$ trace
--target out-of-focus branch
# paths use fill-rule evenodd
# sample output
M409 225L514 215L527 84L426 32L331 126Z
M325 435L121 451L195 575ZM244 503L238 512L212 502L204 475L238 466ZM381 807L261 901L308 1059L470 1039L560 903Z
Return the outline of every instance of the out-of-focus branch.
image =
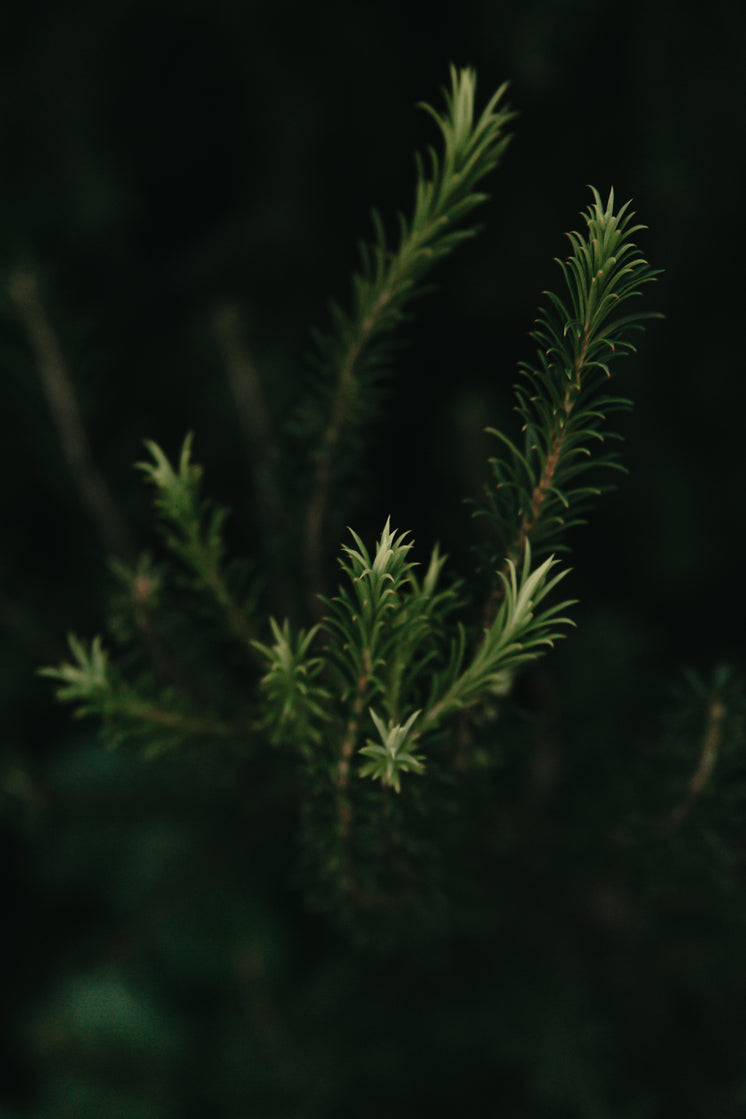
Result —
M709 705L698 765L689 782L685 796L681 802L675 806L660 826L659 834L668 834L677 828L687 816L705 788L713 771L721 744L726 708L720 699L714 698Z
M626 844L666 837L676 831L686 819L703 793L710 779L720 751L728 708L718 696L710 700L707 708L705 725L697 765L687 785L684 795L662 820L648 824L636 829L624 827L615 832L617 841Z
M259 374L247 345L242 328L240 311L234 303L223 303L214 310L212 320L213 329L236 405L238 420L246 440L250 457L252 485L265 554L273 571L275 595L286 611L293 592L283 567L282 522L286 515L285 504L278 482L278 461L279 451L273 424L266 402Z
M64 362L59 344L42 302L37 274L31 268L19 268L11 275L8 290L27 335L59 439L61 450L80 498L87 509L107 550L122 557L132 553L129 532L103 476L93 461L76 393Z

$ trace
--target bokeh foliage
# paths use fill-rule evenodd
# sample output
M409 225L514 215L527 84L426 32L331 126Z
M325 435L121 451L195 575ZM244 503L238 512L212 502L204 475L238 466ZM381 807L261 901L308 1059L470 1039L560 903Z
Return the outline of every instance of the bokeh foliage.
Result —
M506 831L525 827L534 838L464 905L461 935L391 959L358 955L300 907L291 884L295 805L270 815L253 779L206 753L143 765L125 753L106 754L84 724L70 729L33 673L69 627L96 632L110 588L99 539L72 487L14 302L3 291L4 477L2 738L6 921L3 1108L9 1116L334 1115L445 1110L481 1093L501 1115L740 1116L744 1106L743 871L732 851L741 820L739 756L725 759L712 790L684 826L647 846L644 858L607 843L609 772L625 808L631 800L665 820L691 774L691 754L657 753L664 696L682 661L707 670L717 657L741 657L744 604L736 535L743 477L738 422L746 404L730 325L738 316L742 158L733 147L744 109L743 12L715 4L695 19L661 0L626 7L539 1L517 5L468 3L440 22L411 4L292 7L239 5L28 5L14 11L4 37L1 123L6 169L0 191L5 278L31 263L79 393L93 454L140 542L150 544L147 501L131 466L147 436L173 448L194 427L221 501L240 508L247 486L245 446L225 367L219 309L238 305L240 328L281 409L327 292L341 291L371 202L392 213L409 199L412 103L440 84L447 57L474 63L486 89L509 74L520 128L481 238L466 250L419 313L377 444L375 478L361 478L358 529L369 540L391 511L393 524L415 524L424 555L436 538L464 569L462 493L478 493L490 448L479 432L507 419L515 364L526 357L537 291L553 280L549 262L592 181L632 198L650 229L645 247L667 270L657 303L668 322L643 344L624 390L636 403L625 430L630 478L575 544L572 595L582 592L577 629L549 673L525 683L525 704L547 710L546 738L565 744L549 796L504 814ZM530 766L552 770L553 749L542 759L509 761L501 783L530 785ZM239 546L251 541L239 518L228 526ZM482 811L494 814L494 785L486 785Z

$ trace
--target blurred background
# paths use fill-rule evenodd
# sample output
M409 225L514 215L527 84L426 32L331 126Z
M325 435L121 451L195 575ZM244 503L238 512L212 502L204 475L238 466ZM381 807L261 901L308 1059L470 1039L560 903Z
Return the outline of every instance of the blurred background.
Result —
M701 668L743 655L744 588L741 559L746 391L742 352L746 72L746 9L728 2L685 8L668 0L613 5L582 0L465 0L441 12L412 0L342 4L152 3L30 0L7 13L0 49L0 359L2 370L0 609L0 765L4 914L1 1117L9 1119L327 1116L439 1113L488 1092L491 1115L530 1117L735 1117L746 1113L746 1034L739 889L712 901L705 882L640 926L614 891L568 901L566 867L516 868L501 897L522 915L499 939L436 945L425 958L362 958L302 908L292 884L294 841L259 798L235 797L230 769L213 758L146 765L126 752L105 753L90 725L71 723L34 669L63 655L66 631L100 632L110 580L105 558L123 523L137 547L153 546L148 494L133 467L149 437L173 454L191 428L210 494L233 507L235 540L243 544L249 456L221 353L220 310L232 306L274 408L282 414L300 383L312 324L326 325L326 297L345 298L372 204L388 216L411 206L414 150L435 138L418 100L439 105L450 62L476 67L482 102L508 78L516 133L480 216L486 228L436 274L437 290L420 304L369 451L375 472L353 525L370 538L389 515L425 549L437 540L467 572L471 523L461 498L478 494L492 447L482 428L511 425L511 389L542 290L556 283L565 230L577 228L592 185L632 203L648 230L637 239L650 262L666 271L646 300L662 313L618 371L620 391L636 402L623 424L628 477L572 542L577 628L554 667L566 731L589 766L657 735L669 685L683 664ZM53 335L76 393L93 463L118 506L107 537L80 497L28 331L40 316Z

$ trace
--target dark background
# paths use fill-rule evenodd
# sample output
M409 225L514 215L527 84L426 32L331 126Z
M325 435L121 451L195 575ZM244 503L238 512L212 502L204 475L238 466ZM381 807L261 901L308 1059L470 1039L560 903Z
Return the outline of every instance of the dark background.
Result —
M421 303L369 453L374 475L353 524L370 537L389 515L425 547L437 539L467 571L470 523L460 499L478 491L490 446L480 433L487 424L510 427L511 387L542 289L557 281L556 257L595 187L630 199L648 229L638 240L651 263L666 273L646 297L667 319L654 323L619 371L620 390L636 402L624 425L627 478L574 540L572 588L578 629L557 660L569 719L590 748L655 735L668 684L680 667L742 657L745 608L740 541L746 382L742 366L746 16L737 4L542 2L464 2L443 11L415 3L255 4L218 0L211 4L25 3L5 19L0 104L0 359L2 363L0 614L0 696L9 977L6 984L7 1068L2 1116L309 1116L412 1112L489 1088L497 1115L737 1116L746 1105L741 957L727 918L712 920L692 903L694 981L662 932L639 957L601 969L612 993L562 965L510 994L503 973L452 975L440 957L407 985L395 970L372 971L305 917L283 877L293 838L274 832L260 805L228 803L253 876L249 887L226 876L211 898L188 879L203 843L198 790L221 791L222 773L161 768L145 777L136 758L102 753L91 727L71 725L33 669L56 656L67 629L90 634L102 629L107 577L103 546L70 481L25 337L5 288L15 268L33 263L83 408L92 450L141 546L152 543L147 494L132 466L148 436L173 453L190 428L213 495L235 506L238 540L247 478L246 450L210 324L217 303L237 300L254 357L280 412L299 383L310 324L325 324L326 297L346 295L358 237L370 234L369 206L407 211L413 193L412 149L434 138L417 100L437 103L450 61L476 66L482 100L508 77L516 134L480 215L486 229L438 273L438 291ZM426 1052L450 1055L440 1084L410 1057L419 1036ZM531 939L512 947L534 973ZM633 1041L639 1015L648 1022L645 1045Z

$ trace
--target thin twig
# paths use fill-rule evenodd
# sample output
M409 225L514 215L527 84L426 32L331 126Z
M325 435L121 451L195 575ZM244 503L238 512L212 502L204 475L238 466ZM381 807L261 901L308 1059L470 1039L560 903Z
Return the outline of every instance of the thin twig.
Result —
M727 709L719 698L714 698L709 705L698 765L690 779L684 799L675 806L657 830L658 834L663 835L669 834L677 828L689 814L694 804L704 791L714 768L722 739L723 725Z
M252 725L215 721L209 718L192 717L133 697L127 697L127 701L116 714L121 714L135 720L158 727L213 737L227 737L231 738L248 733L253 733L255 729Z
M247 443L251 464L253 485L259 514L265 533L265 547L274 556L277 552L277 536L284 505L277 481L278 451L276 435L265 397L260 376L247 345L241 325L241 317L238 307L231 303L223 303L215 308L212 318L213 329L236 405L238 419Z
M363 671L357 681L357 692L350 717L346 726L340 749L340 758L337 766L336 777L338 800L338 815L340 836L345 837L349 832L352 820L351 806L347 792L351 762L355 747L365 706L369 679L372 666L367 648L364 653Z
M153 589L153 582L147 574L141 572L134 577L131 589L131 596L135 621L142 640L162 677L168 680L182 693L189 694L189 688L173 660L165 651L161 642L153 627L149 610L150 599Z
M544 503L552 485L561 456L567 431L567 424L580 391L582 374L590 339L590 327L586 322L581 350L574 364L572 377L568 383L562 403L563 417L553 437L551 449L546 459L541 476L534 487L528 508L524 511L514 544L506 556L500 572L507 578L511 563L518 563L532 532L539 520ZM494 622L505 593L505 582L500 578L485 602L482 617L482 632L475 645L479 645ZM459 766L465 768L471 734L467 711L463 711L459 718L457 739Z
M121 556L131 556L132 548L128 530L102 474L94 463L74 387L66 368L58 341L41 300L38 277L31 268L19 268L11 275L8 290L26 332L59 439L61 449L77 491L92 519L107 550Z
M590 339L590 326L586 323L582 347L573 367L573 375L567 386L562 404L563 416L553 437L551 449L546 459L542 475L533 489L529 506L524 512L514 545L506 557L501 571L504 576L508 575L510 562L517 563L532 532L539 520L544 503L549 492L561 457L567 431L567 424L580 391L580 384ZM488 598L483 612L483 625L485 630L492 626L505 591L504 580L500 579Z
M392 271L387 287L380 294L371 311L362 322L358 335L348 349L340 370L333 406L316 455L311 496L307 508L304 532L304 549L309 583L311 608L316 618L320 617L323 610L321 599L327 591L324 569L324 533L331 488L333 462L345 423L348 404L358 362L376 328L378 322L393 295L398 274Z
M229 628L236 638L244 645L255 665L264 667L264 659L254 645L255 634L252 622L231 593L225 578L216 565L211 565L204 570L203 577L206 585L209 589L218 605Z
M682 799L667 815L661 822L634 828L625 826L618 829L615 834L616 841L626 845L652 839L665 837L677 830L688 816L707 785L716 763L722 740L724 722L727 710L721 699L715 697L708 706L706 720L697 767L689 781L686 791Z

